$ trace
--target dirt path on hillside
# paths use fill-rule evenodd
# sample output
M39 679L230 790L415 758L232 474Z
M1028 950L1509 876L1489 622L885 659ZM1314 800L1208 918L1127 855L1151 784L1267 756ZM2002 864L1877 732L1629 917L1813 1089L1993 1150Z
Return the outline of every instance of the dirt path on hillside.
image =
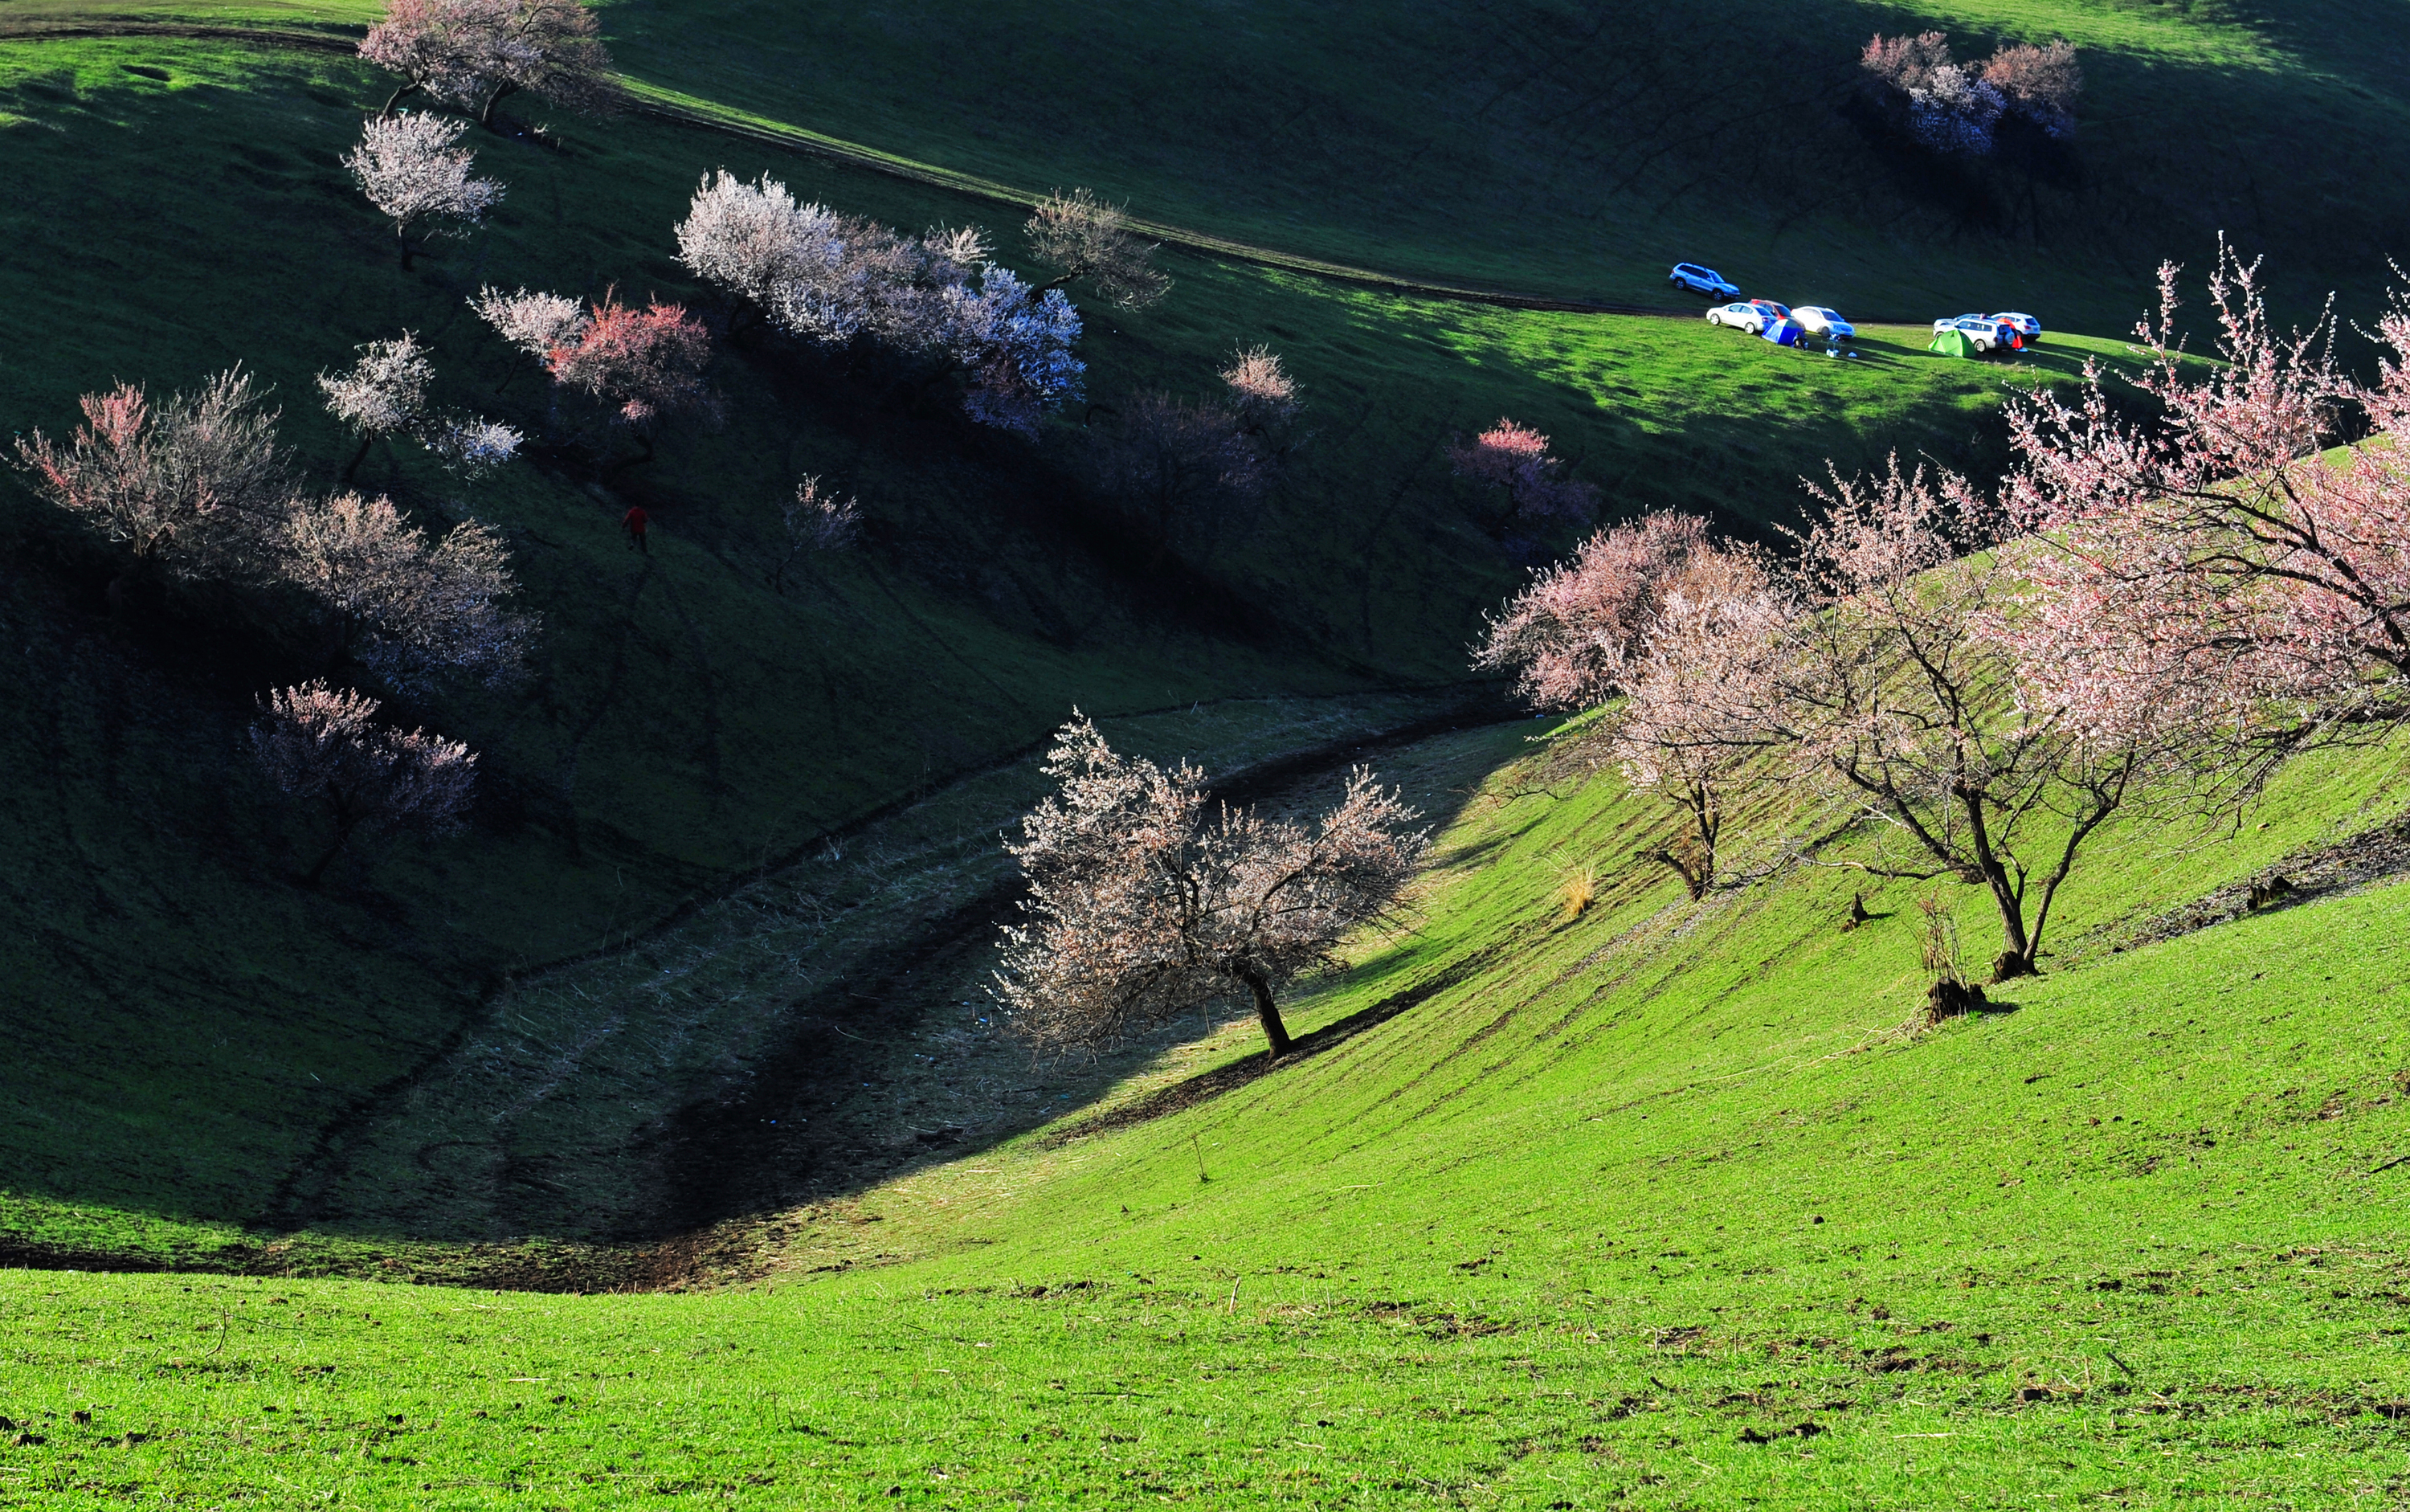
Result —
M1525 310L1677 319L1698 319L1705 306L1655 306L1575 299L1414 278L1268 248L1160 222L1133 218L1128 223L1137 233L1181 251L1281 270L1396 295ZM1029 210L1044 196L1035 192L885 153L801 127L737 119L675 92L622 78L635 113L789 151L1015 209ZM225 42L252 47L350 55L356 51L356 38L341 34L274 27L129 22L0 22L0 41L156 37Z

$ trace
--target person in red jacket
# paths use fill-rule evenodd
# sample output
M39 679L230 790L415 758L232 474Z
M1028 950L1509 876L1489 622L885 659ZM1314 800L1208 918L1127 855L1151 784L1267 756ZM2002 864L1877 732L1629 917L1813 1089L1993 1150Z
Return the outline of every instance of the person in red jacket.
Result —
M623 516L622 527L628 537L630 548L649 555L646 535L649 516L640 505L630 507Z

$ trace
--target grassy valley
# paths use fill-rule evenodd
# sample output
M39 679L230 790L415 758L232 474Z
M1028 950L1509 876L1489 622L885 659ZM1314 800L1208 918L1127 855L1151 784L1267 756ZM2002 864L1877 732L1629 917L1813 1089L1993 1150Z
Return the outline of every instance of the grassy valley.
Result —
M469 482L410 444L371 446L356 480L430 529L474 516L500 531L541 630L525 684L395 694L386 716L470 742L480 788L464 835L370 841L304 887L323 822L279 802L244 746L265 691L342 666L204 596L114 587L117 559L0 471L0 893L11 1051L0 1080L1 1505L617 1506L666 1495L757 1507L926 1504L1582 1506L2392 1505L2404 1498L2403 1081L2401 742L2303 758L2224 829L2113 823L2069 885L2040 976L1995 987L1995 1011L1921 1026L1920 898L1954 913L1971 962L1999 945L1977 889L1852 872L1879 840L1827 815L1735 820L1815 858L1694 902L1652 854L1677 828L1662 800L1552 759L1575 736L1466 667L1486 616L1588 525L1506 526L1447 450L1504 414L1540 429L1611 523L1674 507L1779 551L1815 478L1903 456L1999 477L2010 391L2130 371L2156 262L2266 252L2280 319L2374 314L2409 228L2380 186L2410 152L2409 26L2364 0L2284 7L2079 0L1691 8L1535 4L1139 10L1072 3L846 10L619 0L597 8L636 109L461 139L508 194L486 225L403 267L338 159L393 84L349 51L378 8L343 0L0 0L0 415L14 439L72 429L79 397L126 380L164 396L239 362L272 390L304 486L329 491L355 443L321 407L315 375L406 329L432 349L440 400L526 429L527 456ZM1025 206L1051 188L1091 185L1164 236L1165 299L1116 310L1077 285L1086 392L1030 439L979 428L870 359L716 334L708 377L726 412L624 468L581 454L540 371L470 310L484 284L727 307L678 263L671 226L719 167L905 228L976 223L1026 272ZM1305 814L1369 761L1429 817L1438 843L1400 922L1358 932L1287 1010L1308 1054L1268 1068L1252 1018L1204 1013L1090 1057L1032 1063L986 994L1019 882L997 840L1044 789L1039 754L1075 707L1127 749L1205 766L1217 797ZM1930 28L1960 48L2069 38L2087 78L2071 154L2054 170L1945 173L1879 140L1850 102L1866 36ZM1305 440L1268 495L1157 545L1090 458L1142 391L1208 395L1233 351L1263 343L1299 382ZM1864 319L1849 362L1710 329L1663 281L1676 257ZM1981 363L1927 352L1928 317L2008 305L2044 318L2039 349ZM797 552L780 513L807 475L861 503L853 550ZM2280 870L2301 885L2277 908L2244 901ZM630 505L653 516L648 555L618 534Z

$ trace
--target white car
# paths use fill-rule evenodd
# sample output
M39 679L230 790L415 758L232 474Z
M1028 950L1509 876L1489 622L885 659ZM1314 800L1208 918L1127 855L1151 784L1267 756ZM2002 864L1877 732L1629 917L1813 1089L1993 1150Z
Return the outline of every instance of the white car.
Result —
M2039 343L2042 334L2041 325L2036 317L2023 313L1995 313L1988 318L2017 330L2028 344Z
M1792 308L1792 318L1809 333L1826 336L1828 340L1844 342L1853 340L1855 333L1854 327L1830 307L1800 306Z
M1970 314L1937 320L1932 324L1935 334L1955 329L1965 333L1979 352L2015 348L2022 344L2022 335L2012 327L1986 316Z
M1784 307L1768 299L1735 302L1708 309L1705 318L1708 324L1737 328L1752 335L1762 335L1769 322L1788 318L1791 313Z

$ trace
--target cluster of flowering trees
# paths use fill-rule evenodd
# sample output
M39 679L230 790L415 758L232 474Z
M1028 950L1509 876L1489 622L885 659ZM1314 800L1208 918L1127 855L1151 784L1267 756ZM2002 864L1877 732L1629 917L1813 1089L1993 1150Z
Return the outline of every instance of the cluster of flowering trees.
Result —
M1992 153L2001 124L2010 119L2025 122L2051 139L2064 138L2074 130L2073 106L2083 80L2073 49L2062 39L2045 47L2022 44L2004 45L1983 63L1962 65L1952 61L1945 33L1930 32L1889 38L1876 34L1861 55L1862 75L1880 106L1897 117L1910 138L1935 152L1976 157Z
M470 300L472 308L512 345L541 361L557 386L593 402L607 426L635 436L643 451L630 461L650 460L658 429L681 416L717 422L721 406L703 376L712 357L709 333L683 306L654 299L642 308L620 303L608 292L589 309L574 298L521 289L508 294L487 285Z
M2353 382L2330 362L2325 329L2280 338L2269 326L2253 270L2223 256L2210 284L2220 334L2215 364L2186 363L2173 338L2174 269L2164 269L2161 313L2137 333L2155 359L2139 383L2159 406L2150 421L2125 417L2097 370L2071 403L2039 389L2011 411L2024 461L1996 497L1947 474L1900 469L1815 488L1821 508L1787 560L1711 540L1703 521L1662 515L1599 533L1571 560L1542 574L1491 623L1479 664L1514 671L1541 706L1604 709L1601 739L1634 785L1663 793L1686 817L1683 845L1658 852L1696 895L1734 878L1718 847L1737 799L1778 834L1804 800L1840 805L1887 838L1848 863L1886 876L1956 879L1986 889L2002 924L1996 981L2034 970L2054 903L2088 841L2119 811L2211 812L2247 795L2283 756L2319 742L2394 728L2410 717L2410 479L2396 441L2410 426L2410 313L2397 307L2378 327L2392 354L2374 385ZM2350 409L2382 434L2339 460L2326 456Z
M1044 769L1060 790L1025 817L1022 840L1007 844L1029 880L1024 923L1007 928L995 991L1011 1030L1039 1053L1093 1050L1217 1000L1235 997L1253 1006L1275 1059L1291 1046L1275 997L1279 987L1325 961L1344 932L1387 909L1425 852L1427 834L1410 827L1418 816L1359 768L1337 805L1310 825L1225 807L1209 820L1198 769L1184 764L1167 773L1151 762L1115 752L1087 719L1064 725Z
M1042 415L1081 394L1085 366L1072 354L1082 325L1061 285L1084 278L1113 302L1137 305L1159 297L1169 283L1150 263L1154 248L1128 235L1119 211L1082 191L1044 203L1027 227L1035 252L1061 270L1057 279L1035 286L994 261L984 237L975 229L936 227L919 237L816 204L799 204L783 183L765 176L749 184L722 170L704 179L675 231L684 266L730 298L733 330L751 321L825 349L866 340L936 365L937 377L960 376L964 411L980 423L1028 434Z
M125 567L111 586L112 603L138 581L229 590L283 632L295 606L328 666L356 662L394 690L415 691L460 676L498 686L521 676L535 622L507 603L517 586L500 535L472 518L435 537L408 520L388 500L346 491L324 497L301 488L275 431L279 416L248 374L231 369L197 389L155 402L137 385L82 397L83 424L62 441L37 430L17 443L16 462L48 501L124 551ZM253 735L254 753L278 789L296 800L325 803L333 840L304 879L312 885L358 832L380 827L445 828L466 808L476 758L458 743L375 724L376 700L312 681L271 693ZM412 335L369 344L353 371L319 377L330 410L364 437L414 433L454 465L490 466L515 452L519 437L505 426L432 412L426 400L433 369Z

